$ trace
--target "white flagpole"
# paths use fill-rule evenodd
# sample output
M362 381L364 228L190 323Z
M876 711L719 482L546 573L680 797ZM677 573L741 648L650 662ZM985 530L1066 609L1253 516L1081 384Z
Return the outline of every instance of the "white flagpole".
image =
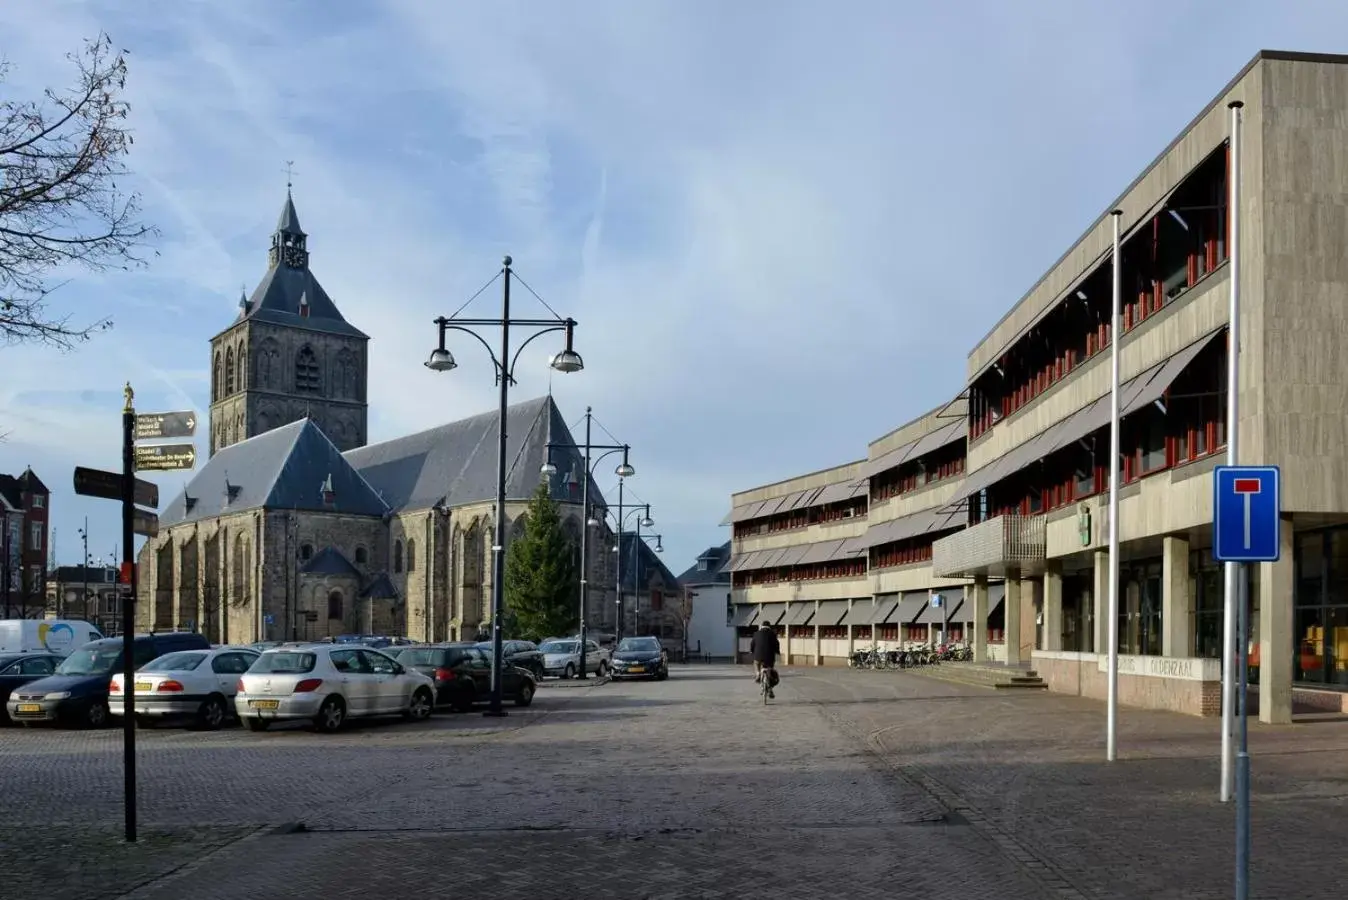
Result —
M1227 252L1229 275L1229 311L1226 438L1227 444L1227 465L1238 466L1239 396L1238 382L1239 334L1239 259L1240 147L1241 101L1229 102L1231 128L1228 179L1229 193L1228 204L1229 230ZM1229 803L1233 792L1234 770L1234 706L1238 644L1236 632L1238 584L1241 565L1228 561L1225 565L1225 583L1222 657L1221 800ZM1240 652L1248 652L1242 645Z
M1112 302L1110 332L1111 350L1110 444L1108 525L1109 530L1108 553L1109 576L1108 601L1107 761L1116 760L1118 696L1119 507L1118 491L1120 479L1120 363L1119 351L1121 340L1121 245L1120 230L1121 210L1112 210L1113 239L1112 262Z

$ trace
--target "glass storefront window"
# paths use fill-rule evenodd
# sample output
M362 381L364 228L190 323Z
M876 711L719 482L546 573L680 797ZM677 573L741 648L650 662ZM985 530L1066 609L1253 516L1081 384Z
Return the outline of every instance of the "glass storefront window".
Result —
M1162 567L1160 560L1149 560L1123 564L1120 569L1119 652L1128 655L1159 655L1162 650Z

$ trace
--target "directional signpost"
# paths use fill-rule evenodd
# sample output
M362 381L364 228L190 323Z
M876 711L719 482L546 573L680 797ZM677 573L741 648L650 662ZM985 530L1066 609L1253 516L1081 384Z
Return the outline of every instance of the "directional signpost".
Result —
M134 447L135 467L137 471L166 471L187 470L195 467L196 451L194 444L158 444L147 446L143 445Z
M1275 562L1280 558L1281 540L1280 468L1276 466L1218 466L1214 471L1213 557L1216 561L1238 563L1237 646L1239 675L1237 685L1239 736L1236 772L1236 895L1243 900L1248 896L1248 874L1250 847L1250 768L1248 748L1247 716L1249 615L1248 580L1243 565L1260 562Z
M136 445L136 441L194 437L197 416L191 410L137 415L133 405L134 393L129 383L124 388L123 429L123 465L121 473L78 467L74 471L74 490L80 495L121 501L124 551L121 582L130 585L130 594L123 606L123 685L132 685L134 681L134 645L137 578L135 563L135 536L155 537L159 530L159 519L154 511L159 505L158 485L134 477L137 471L175 471L195 468L196 448L192 443ZM125 837L129 843L137 840L137 817L134 690L124 690L123 740Z
M191 411L175 411L175 412L141 414L136 416L135 429L135 440L141 440L193 437L195 433L196 421L195 413Z

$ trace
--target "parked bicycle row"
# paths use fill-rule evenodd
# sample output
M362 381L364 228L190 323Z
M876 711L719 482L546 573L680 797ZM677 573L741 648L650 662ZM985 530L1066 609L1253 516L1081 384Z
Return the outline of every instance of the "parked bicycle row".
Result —
M972 649L967 643L943 643L938 645L926 644L908 644L899 649L880 649L877 644L869 648L855 651L849 661L850 667L865 669L903 669L949 662L971 661L973 657Z

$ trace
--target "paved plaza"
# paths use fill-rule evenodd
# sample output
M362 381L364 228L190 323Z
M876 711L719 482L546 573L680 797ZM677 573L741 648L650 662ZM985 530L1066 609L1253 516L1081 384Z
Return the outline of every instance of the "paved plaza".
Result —
M143 842L121 845L120 733L0 728L0 779L7 793L0 833L0 895L48 900L397 897L549 898L826 897L869 891L934 898L1214 898L1231 896L1233 808L1217 803L1216 721L1123 709L1119 763L1102 763L1103 709L1097 703L1049 694L997 691L900 673L821 669L787 669L776 703L763 707L743 667L676 667L667 683L557 685L541 691L534 706L501 720L443 713L428 723L376 722L331 737L290 729L263 734L156 730L139 733ZM1252 727L1255 776L1255 897L1338 897L1333 867L1348 780L1348 721L1321 721L1284 728Z

